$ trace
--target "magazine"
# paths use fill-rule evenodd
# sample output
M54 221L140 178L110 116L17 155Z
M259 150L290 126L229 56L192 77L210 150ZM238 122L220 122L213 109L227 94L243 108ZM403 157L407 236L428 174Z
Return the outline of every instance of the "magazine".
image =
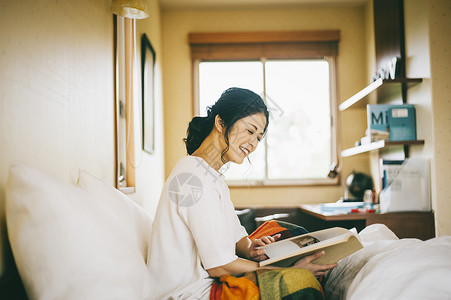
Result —
M343 258L355 252L363 247L357 235L347 229L339 227L334 227L301 235L271 243L261 247L266 250L266 254L269 258L260 262L260 266L272 265L282 267L287 267L292 266L295 262L301 258L315 253L319 251L325 251L325 255L311 262L318 264L331 264L336 263Z

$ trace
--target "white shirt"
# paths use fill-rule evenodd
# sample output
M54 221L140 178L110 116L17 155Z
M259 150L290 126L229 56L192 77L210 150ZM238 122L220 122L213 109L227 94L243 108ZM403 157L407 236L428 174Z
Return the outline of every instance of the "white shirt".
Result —
M163 188L152 229L151 242L149 249L148 265L151 275L151 291L154 299L208 299L213 279L209 277L207 269L225 265L237 259L235 252L236 243L248 234L241 225L231 202L229 190L224 180L224 176L220 174L199 157L187 156L179 161L170 175Z

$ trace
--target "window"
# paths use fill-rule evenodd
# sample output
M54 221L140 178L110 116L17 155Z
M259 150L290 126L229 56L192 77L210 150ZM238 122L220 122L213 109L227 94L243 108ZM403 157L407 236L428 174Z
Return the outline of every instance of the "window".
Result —
M194 65L195 83L195 114L205 115L206 107L213 104L219 97L222 91L231 86L247 88L262 96L269 108L271 117L267 134L255 152L250 155L250 163L246 160L242 165L228 164L223 167L226 178L231 185L250 182L254 185L295 184L311 184L332 183L327 177L331 163L337 160L336 130L335 67L336 50L330 45L334 43L296 41L274 42L271 37L266 37L264 42L240 43L224 43L223 34L218 34L220 43L211 43L213 34L209 34L209 42L193 43L200 38L192 33L190 37ZM258 57L250 57L258 53ZM228 57L227 52L233 54ZM250 34L251 39L256 37Z

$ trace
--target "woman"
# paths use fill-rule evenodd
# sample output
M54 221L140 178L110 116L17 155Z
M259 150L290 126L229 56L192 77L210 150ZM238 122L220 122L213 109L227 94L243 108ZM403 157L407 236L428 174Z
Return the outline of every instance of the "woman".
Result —
M268 236L250 241L245 230L240 224L230 198L229 190L219 169L227 162L241 164L246 157L255 150L267 130L269 119L269 112L261 97L249 90L238 88L230 88L224 92L216 103L210 107L206 117L196 117L190 122L185 141L188 155L179 161L168 178L161 195L153 226L149 256L149 267L152 278L152 291L156 299L208 299L214 278L227 274L241 274L259 269L258 262L266 258L264 250L257 247L274 242L279 236ZM293 267L307 269L319 276L336 265L320 266L309 262L323 254L321 252L297 261Z

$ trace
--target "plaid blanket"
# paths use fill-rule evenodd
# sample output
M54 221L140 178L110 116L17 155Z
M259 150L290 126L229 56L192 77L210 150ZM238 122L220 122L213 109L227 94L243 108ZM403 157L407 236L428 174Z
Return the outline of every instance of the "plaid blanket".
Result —
M210 300L231 300L235 299L252 300L273 300L277 299L292 300L296 299L309 300L324 300L324 295L321 285L311 271L304 269L286 268L284 269L270 269L260 270L253 272L248 272L240 276L224 275L212 285L210 296ZM280 233L281 239L303 234L307 232L304 228L289 223L278 221L270 221L265 223L249 236L251 240L265 236Z

